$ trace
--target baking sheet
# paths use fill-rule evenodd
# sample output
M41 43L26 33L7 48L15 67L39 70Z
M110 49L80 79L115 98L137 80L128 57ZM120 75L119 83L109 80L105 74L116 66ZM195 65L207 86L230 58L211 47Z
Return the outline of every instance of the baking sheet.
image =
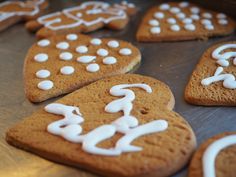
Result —
M191 125L197 137L198 145L206 139L216 134L227 131L236 131L236 109L233 107L205 107L189 105L183 99L184 90L192 71L197 63L203 52L210 46L215 43L225 41L236 40L236 34L221 38L213 38L207 41L196 41L164 43L138 43L135 39L135 34L141 18L147 9L153 5L162 2L157 0L134 0L138 7L140 8L138 14L133 17L127 28L121 31L114 31L103 29L90 34L97 37L112 37L130 41L140 49L142 53L142 65L134 72L153 77L162 81L169 85L173 92L176 100L175 111L181 114ZM0 34L0 121L0 176L19 177L30 177L34 176L47 177L64 177L68 176L79 177L86 177L97 176L88 172L54 163L43 159L37 156L15 148L9 145L5 141L5 132L7 128L18 122L39 108L59 98L52 99L39 104L31 104L25 97L23 88L22 73L24 58L28 49L36 40L33 34L28 33L24 28L24 24L17 24ZM49 11L53 11L74 5L80 1L66 0L52 0ZM227 10L227 2L229 9L235 9L236 4L228 0L223 3L222 9ZM173 177L186 177L187 172L186 167ZM217 8L220 4L215 3L213 8ZM232 10L228 12L234 15Z

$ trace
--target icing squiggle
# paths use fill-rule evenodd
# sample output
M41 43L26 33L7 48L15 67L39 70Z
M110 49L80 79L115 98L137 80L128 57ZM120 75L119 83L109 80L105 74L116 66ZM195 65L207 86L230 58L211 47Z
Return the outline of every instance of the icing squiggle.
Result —
M147 93L151 93L152 91L151 87L146 84L123 84L114 86L110 90L110 94L117 97L123 96L123 98L118 99L111 102L105 107L105 111L109 113L116 113L122 111L124 115L120 117L114 121L110 124L102 125L92 130L86 134L80 135L83 131L80 125L84 120L80 112L78 107L70 106L65 105L57 103L53 103L46 106L45 109L47 112L64 116L63 120L59 120L49 124L47 130L51 133L55 135L61 136L67 140L76 143L82 143L82 149L86 152L99 155L114 156L119 155L124 152L133 152L142 150L142 148L137 146L131 145L132 141L139 137L147 134L160 132L166 130L168 126L167 120L155 120L145 124L139 125L138 119L130 114L133 108L132 100L133 102L135 98L135 95L133 91L127 88L132 87L144 89ZM98 143L110 138L117 132L124 134L117 142L114 148L107 149L98 147L96 146Z
M203 155L202 161L203 163L203 173L204 177L216 177L215 166L215 160L217 156L220 152L222 150L225 148L230 147L228 146L236 145L236 135L231 135L224 137L214 142L210 145L208 147L205 151Z

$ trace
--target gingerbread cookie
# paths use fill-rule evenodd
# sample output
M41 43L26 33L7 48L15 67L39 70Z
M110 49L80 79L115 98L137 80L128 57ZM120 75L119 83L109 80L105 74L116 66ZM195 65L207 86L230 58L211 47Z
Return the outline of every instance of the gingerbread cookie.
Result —
M191 161L191 163L189 169L189 173L188 177L235 177L236 159L236 135L235 131L230 133L224 133L213 137L209 139L199 147L199 148L194 155Z
M133 74L124 74L116 76L110 77L103 79L84 87L61 99L56 102L48 105L43 109L35 113L9 130L5 139L11 144L15 146L37 154L48 159L65 164L81 168L107 176L149 176L153 174L158 177L170 176L183 167L188 161L195 147L195 136L191 128L185 120L178 114L172 111L174 104L174 98L172 93L168 86L161 82L152 78Z
M106 39L92 38L86 35L78 34L68 34L66 35L59 35L46 39L40 40L30 48L26 57L24 67L24 73L25 91L29 100L33 102L40 102L52 97L71 92L81 87L104 77L129 72L141 61L141 55L138 49L131 44L120 40L112 39Z
M200 105L217 105L236 106L236 95L235 97L236 89L236 83L235 79L236 71L235 64L236 66L236 42L225 42L213 46L206 51L201 58L196 68L193 72L185 91L185 99L190 103Z
M204 9L194 4L187 2L168 2L154 7L149 10L143 19L137 33L136 37L138 41L148 42L169 41L194 40L192 39L205 39L212 36L220 36L227 35L233 32L235 27L235 22L224 14Z
M24 1L7 1L0 3L0 31L1 31L13 25L20 21L26 21L34 19L38 17L44 9L48 6L48 2L45 0L28 0Z
M82 32L90 32L96 30L105 26L106 27L117 30L122 29L126 26L129 20L129 15L134 14L136 11L135 5L131 3L124 1L120 4L111 5L108 3L97 1L87 1L89 2L84 2L78 6L70 8L65 9L60 12L57 12L43 16L39 17L37 20L28 22L26 25L27 29L31 31L35 31L38 30L37 35L38 38L43 38L51 36L57 34L73 33Z

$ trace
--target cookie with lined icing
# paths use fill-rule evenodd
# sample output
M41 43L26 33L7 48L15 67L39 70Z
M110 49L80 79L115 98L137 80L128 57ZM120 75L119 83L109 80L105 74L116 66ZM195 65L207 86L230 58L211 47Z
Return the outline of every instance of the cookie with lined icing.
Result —
M51 36L57 34L61 34L79 32L85 32L83 33L94 31L100 28L107 27L111 29L118 30L122 29L126 26L129 21L129 16L136 13L136 8L134 4L123 1L119 4L110 4L105 2L97 1L88 1L84 2L77 6L68 8L61 11L42 16L35 20L30 21L26 24L26 28L30 31L38 31L36 35L39 38L43 38Z
M141 60L141 55L139 50L131 44L127 42L119 40L108 38L107 39L93 38L86 35L78 34L68 34L66 35L61 35L53 36L49 38L40 40L30 48L25 59L24 70L24 75L25 91L28 99L33 102L40 102L52 97L71 92L81 87L104 77L119 74L126 73L132 70Z
M200 105L215 105L236 106L236 95L235 97L236 89L236 83L235 79L236 73L236 41L231 41L217 44L209 48L202 56L196 68L193 72L187 85L185 91L185 100L190 103Z
M153 78L134 74L123 74L116 76L110 77L100 80L82 88L61 99L54 103L49 104L20 123L8 130L6 140L11 144L17 147L22 148L48 159L68 165L81 168L106 176L148 176L152 175L161 177L166 176L170 176L182 168L188 161L195 147L196 142L194 133L188 123L178 114L173 111L174 103L174 97L167 85Z
M7 28L21 21L28 21L34 19L36 19L48 5L48 4L47 0L27 0L23 1L9 1L1 2L0 5L0 31L2 31Z
M226 132L228 133L223 133L210 138L203 143L198 149L195 153L191 161L189 168L189 172L188 177L233 177L235 176L236 160L236 133L234 132Z
M209 10L203 8L191 3L187 2L169 2L151 8L144 17L141 23L137 32L136 37L138 41L147 42L172 41L190 40L199 39L206 39L212 36L222 36L231 34L234 30L235 26L235 22L229 17L223 13L216 12Z

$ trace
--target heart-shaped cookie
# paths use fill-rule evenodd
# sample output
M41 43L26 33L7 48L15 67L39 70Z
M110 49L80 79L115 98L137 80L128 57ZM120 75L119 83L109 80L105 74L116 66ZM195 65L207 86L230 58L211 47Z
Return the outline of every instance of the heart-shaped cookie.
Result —
M26 21L31 20L37 18L48 5L48 4L47 0L27 0L25 1L7 1L0 3L0 31L4 30L5 29L14 24L18 23L20 21Z
M235 132L231 132L229 133L223 133L213 137L204 142L195 153L191 161L191 163L189 169L189 173L188 177L234 177L235 175L236 161L236 134Z
M168 86L161 82L152 78L133 74L124 74L116 76L110 77L100 80L82 88L61 99L54 103L48 105L8 130L6 138L9 143L20 148L30 151L50 160L81 168L107 176L147 176L154 175L158 177L170 176L183 167L188 161L195 147L196 143L195 136L189 124L178 114L173 111L174 103L174 98L172 93Z
M66 35L59 35L46 39L40 40L30 48L25 60L24 71L24 75L25 91L28 99L33 102L40 102L52 97L71 92L81 87L104 77L128 72L134 68L141 60L141 55L138 49L131 44L120 40L112 39L106 39L92 38L86 35L78 34L70 34Z
M108 27L108 28L117 30L122 29L126 26L129 20L129 16L137 12L135 6L133 3L128 3L124 1L120 4L116 4L110 5L109 3L98 1L88 1L80 4L81 5L61 10L63 11L53 13L40 17L36 20L31 21L26 24L26 28L30 31L36 31L38 30L37 34L36 34L38 38L45 38L57 34L73 33L82 32L90 32L98 29L104 27Z
M226 42L215 45L208 49L202 56L196 68L193 72L189 82L185 90L185 100L190 103L200 105L217 105L236 106L236 95L235 97L236 89L236 80L235 82L236 69L235 64L236 66L236 42Z
M224 14L215 12L210 10L207 10L196 5L188 2L168 2L151 8L147 13L143 19L138 30L136 37L138 41L148 42L167 41L177 41L186 40L201 39L205 39L212 36L220 36L227 35L233 32L235 27L235 22Z

